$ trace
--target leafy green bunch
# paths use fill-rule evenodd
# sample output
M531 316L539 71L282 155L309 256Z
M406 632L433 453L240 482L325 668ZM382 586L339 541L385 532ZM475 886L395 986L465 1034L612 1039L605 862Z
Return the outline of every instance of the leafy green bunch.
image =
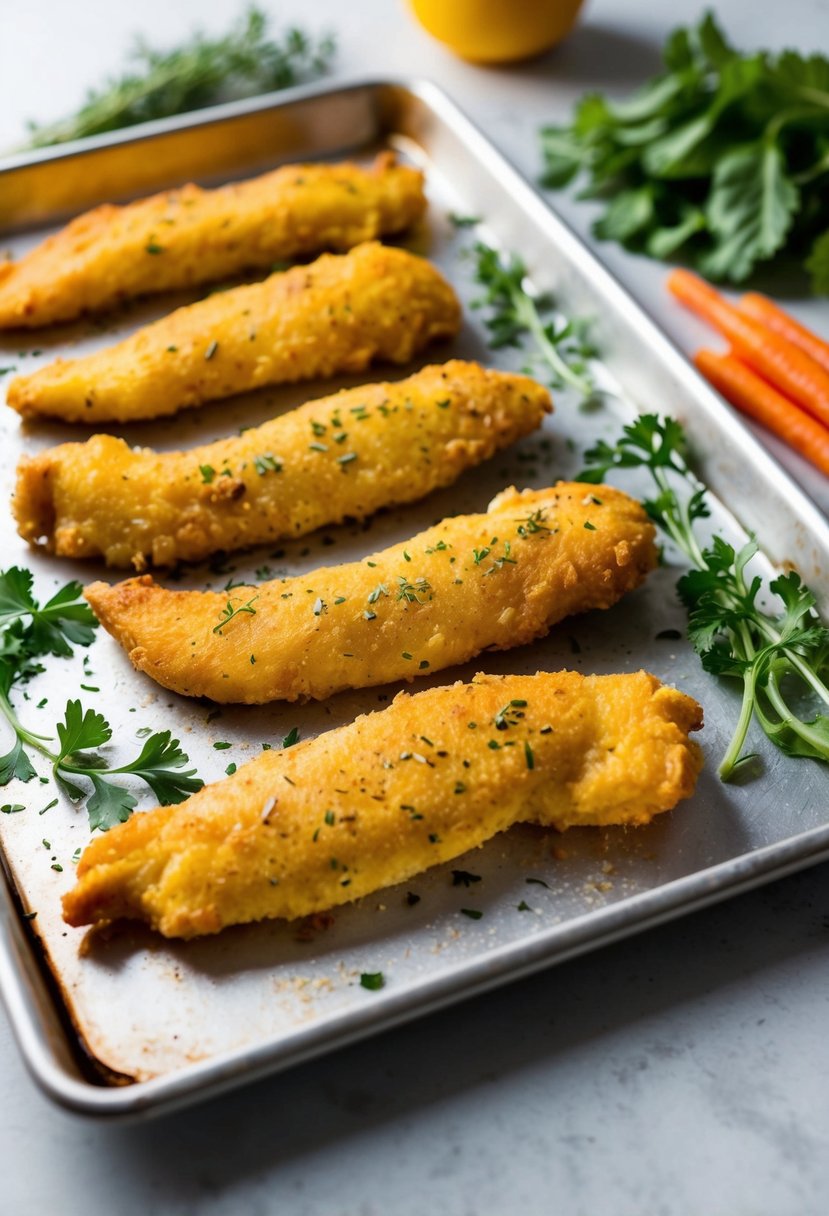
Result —
M720 766L720 774L726 781L753 756L742 752L753 719L757 722L771 741L787 754L829 761L829 631L818 618L815 597L793 570L766 582L748 568L759 547L753 537L738 550L717 535L704 546L694 526L709 515L705 490L689 468L684 431L677 421L646 414L625 427L616 445L601 441L586 453L587 464L579 480L600 484L611 469L647 469L657 494L643 504L653 521L671 538L692 566L678 581L677 591L688 612L689 637L706 671L741 682L742 706L732 739ZM760 607L765 601L782 605L776 613Z
M709 11L696 28L679 28L671 34L663 50L665 69L626 101L614 102L599 94L584 95L567 127L547 126L541 133L545 185L558 188L585 174L584 197L608 200L594 228L597 235L663 260L678 254L709 278L740 282L759 265L784 255L805 262L816 292L829 295L829 59L817 53L807 57L794 51L741 53L729 45Z
M163 51L155 49L142 40L137 40L130 56L132 66L121 75L107 80L101 88L90 91L83 105L75 114L47 126L30 125L30 147L48 146L194 110L215 103L285 88L325 72L336 49L331 35L315 39L298 28L288 28L280 38L270 38L268 16L253 5L226 34L213 38L197 32L177 47Z
M90 829L104 830L127 819L138 801L128 788L110 778L121 775L142 779L162 804L179 803L203 786L194 769L183 770L189 759L169 730L147 736L138 758L115 768L98 749L111 741L112 729L101 713L83 708L79 700L67 701L63 720L57 724L57 750L50 748L51 737L30 731L20 720L11 702L12 691L45 669L40 660L48 655L71 658L74 646L89 646L97 623L88 605L81 599L82 587L71 581L42 606L33 596L33 579L30 571L14 566L0 574L0 712L14 732L14 743L0 758L0 787L16 778L25 783L37 776L28 751L35 750L51 761L53 775L60 788L76 803L85 797ZM82 778L90 788L79 786L77 779Z

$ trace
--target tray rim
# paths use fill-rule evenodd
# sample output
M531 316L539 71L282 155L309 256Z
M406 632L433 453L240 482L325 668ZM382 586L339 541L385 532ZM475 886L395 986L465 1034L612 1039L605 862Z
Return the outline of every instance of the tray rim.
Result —
M820 862L829 859L829 823L825 824L706 868L543 931L519 946L508 944L454 969L452 973L427 979L398 993L389 992L360 1013L345 1011L292 1034L289 1046L270 1039L234 1050L150 1080L113 1088L83 1080L61 1060L53 1039L66 1038L55 996L48 989L44 963L28 926L19 920L10 879L4 867L0 906L0 994L28 1072L48 1097L74 1114L135 1119L169 1111L299 1063L533 973ZM327 96L393 88L406 91L452 127L479 156L484 155L523 208L557 229L557 235L588 262L601 290L617 296L645 330L663 364L699 398L750 455L761 476L776 484L812 535L829 553L829 525L816 505L743 424L725 406L653 318L549 204L543 196L438 84L427 79L376 76L299 86L49 148L22 153L0 162L0 181L8 173L163 136ZM50 1037L46 1019L56 1022Z

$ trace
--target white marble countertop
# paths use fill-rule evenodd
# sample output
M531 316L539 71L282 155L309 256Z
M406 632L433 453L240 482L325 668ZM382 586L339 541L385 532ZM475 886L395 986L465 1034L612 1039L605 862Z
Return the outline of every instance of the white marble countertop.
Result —
M825 1211L829 1182L829 866L825 865L202 1106L139 1127L93 1125L57 1111L38 1093L25 1072L5 1021L0 1021L0 1211L19 1215L108 1216L289 1213L293 1216L413 1216L433 1210L444 1216L548 1216L806 1216ZM529 176L537 171L537 126L566 116L573 101L590 87L623 94L657 67L659 47L671 26L699 15L699 0L591 0L578 33L558 51L523 68L481 69L458 62L413 25L399 0L364 0L347 6L332 0L281 0L264 6L285 19L338 30L337 75L410 74L436 79ZM46 120L74 107L86 86L114 68L132 31L170 43L197 23L220 30L238 10L238 0L145 0L135 6L106 0L32 0L12 6L8 0L0 43L0 147L19 141L25 117ZM736 44L828 48L828 0L790 0L786 8L744 0L722 0L717 9ZM665 305L662 268L603 244L600 256L688 350L698 344L703 330ZM590 208L559 194L555 205L589 239ZM796 302L798 315L829 330L827 303Z

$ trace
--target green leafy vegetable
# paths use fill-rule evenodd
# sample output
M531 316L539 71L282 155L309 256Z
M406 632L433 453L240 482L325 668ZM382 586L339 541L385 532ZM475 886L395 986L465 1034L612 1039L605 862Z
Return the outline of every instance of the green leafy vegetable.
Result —
M213 38L197 32L176 48L162 52L137 39L130 56L131 66L121 75L108 79L100 89L91 90L78 112L46 127L30 124L30 147L40 147L60 143L190 111L215 103L284 88L326 72L335 49L332 36L313 38L298 28L289 28L278 38L270 38L266 12L252 5L226 34Z
M756 721L771 741L787 754L829 761L829 631L817 616L815 598L794 570L766 582L748 569L759 548L753 537L737 551L718 535L704 547L694 525L709 515L705 490L690 470L683 428L675 421L645 414L625 427L616 445L601 441L586 454L587 464L579 479L598 484L613 470L640 468L650 473L657 495L644 504L651 518L670 537L690 562L691 569L678 580L677 590L688 612L689 637L707 671L742 683L742 705L736 728L719 770L725 781L752 758L742 753L752 721ZM766 601L782 605L776 612L760 606Z
M59 750L55 755L42 746L38 749L53 761L53 772L57 781L73 800L79 801L85 792L71 779L79 775L91 783L92 793L86 802L90 829L106 830L129 817L138 800L129 790L108 778L119 775L130 775L138 778L150 787L160 804L165 805L182 802L203 785L193 769L181 771L189 760L169 731L154 733L147 738L138 757L129 763L112 768L97 750L111 740L112 728L98 711L83 708L80 702L71 700L67 703L63 722L57 724Z
M54 778L73 801L80 801L86 794L75 778L84 778L92 788L86 803L90 828L104 830L128 818L137 801L131 792L110 777L125 774L147 783L161 804L179 803L203 785L193 770L182 771L189 760L169 731L149 735L135 761L113 768L97 749L110 742L113 729L100 712L83 708L79 700L68 700L63 720L57 724L57 752L47 746L51 738L29 731L19 720L10 700L12 688L43 668L36 661L42 655L72 656L74 645L87 646L93 639L96 619L80 596L82 587L73 581L62 588L42 607L33 596L33 580L30 571L14 566L0 575L0 710L15 733L11 749L0 757L0 787L15 779L26 783L37 775L26 749L34 749L51 761Z
M78 582L69 582L43 606L39 605L32 595L33 581L31 572L19 567L12 567L0 574L0 630L29 617L28 626L12 635L20 642L21 652L29 656L52 654L63 656L71 656L73 644L87 646L92 642L97 622L89 606L81 599L82 589Z
M474 247L476 282L485 288L485 294L474 306L489 308L489 314L485 318L491 348L519 345L525 334L533 335L539 353L551 370L554 388L567 384L586 399L593 396L595 387L587 362L596 353L587 341L585 323L581 321L545 321L543 317L553 310L553 301L549 295L531 294L526 287L527 272L523 262L514 255L502 255L486 244L479 242Z
M678 253L708 277L741 282L763 263L784 257L803 260L816 292L829 295L829 59L819 54L806 57L792 51L743 54L731 47L709 12L696 27L675 29L663 51L665 70L622 103L592 93L581 99L568 126L542 129L543 183L557 189L586 176L582 197L603 199L606 208L594 226L597 235L664 260Z

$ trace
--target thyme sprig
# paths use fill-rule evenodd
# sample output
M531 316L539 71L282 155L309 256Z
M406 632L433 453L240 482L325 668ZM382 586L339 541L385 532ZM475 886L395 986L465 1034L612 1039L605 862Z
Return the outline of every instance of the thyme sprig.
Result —
M595 396L596 387L589 368L589 360L597 353L587 340L586 323L580 319L556 321L544 319L555 308L551 295L534 293L528 284L526 265L515 254L503 255L480 240L474 247L475 281L485 289L485 294L472 305L489 309L489 313L484 319L489 335L489 344L494 349L510 346L519 346L524 335L532 336L538 352L551 370L553 387L569 386L586 399Z
M227 600L225 608L221 610L219 623L213 629L213 634L222 634L223 630L233 619L242 614L255 615L257 610L252 606L258 598L258 594L253 596L244 604L234 606L231 600Z
M334 53L335 43L331 34L316 38L299 29L290 27L277 37L270 36L268 15L253 4L225 34L212 38L199 31L171 50L159 50L137 38L129 56L130 67L89 92L79 111L50 125L30 124L30 147L36 148L61 143L191 111L221 101L236 99L291 86L326 72Z

